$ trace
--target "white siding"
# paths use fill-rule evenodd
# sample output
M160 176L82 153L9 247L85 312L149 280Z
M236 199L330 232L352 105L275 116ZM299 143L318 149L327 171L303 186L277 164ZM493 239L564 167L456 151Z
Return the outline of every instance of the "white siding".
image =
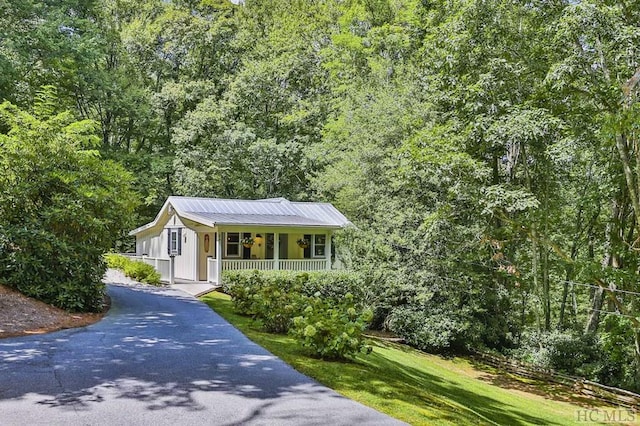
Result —
M181 255L175 256L175 277L189 280L197 281L196 270L198 254L197 251L197 234L193 230L186 228L182 228L182 244Z

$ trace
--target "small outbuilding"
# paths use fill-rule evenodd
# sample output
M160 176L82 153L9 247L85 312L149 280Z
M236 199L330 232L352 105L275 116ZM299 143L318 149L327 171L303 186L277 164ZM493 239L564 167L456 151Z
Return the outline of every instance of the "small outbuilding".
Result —
M173 260L173 276L180 280L218 282L223 270L279 270L312 271L332 269L332 233L350 224L346 217L329 203L304 202L292 202L282 198L255 200L242 200L184 197L173 196L168 198L154 220L130 232L136 239L136 257L154 266L165 280L171 280Z

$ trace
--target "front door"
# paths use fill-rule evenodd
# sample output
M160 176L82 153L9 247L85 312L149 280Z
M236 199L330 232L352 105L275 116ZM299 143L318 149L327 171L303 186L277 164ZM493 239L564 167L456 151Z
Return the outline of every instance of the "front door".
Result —
M207 281L207 258L212 252L212 248L214 243L213 238L213 234L206 233L204 234L198 234L198 279L201 281Z

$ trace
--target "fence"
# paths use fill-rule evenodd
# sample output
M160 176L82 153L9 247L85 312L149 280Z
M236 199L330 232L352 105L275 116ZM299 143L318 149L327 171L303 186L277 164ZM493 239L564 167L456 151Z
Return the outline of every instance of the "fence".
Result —
M546 369L486 353L476 353L472 358L479 360L483 363L498 369L523 377L535 380L548 381L568 386L572 388L577 393L599 400L608 404L625 407L635 410L640 410L640 395L626 390L607 386L581 378L571 376L560 373L550 369Z

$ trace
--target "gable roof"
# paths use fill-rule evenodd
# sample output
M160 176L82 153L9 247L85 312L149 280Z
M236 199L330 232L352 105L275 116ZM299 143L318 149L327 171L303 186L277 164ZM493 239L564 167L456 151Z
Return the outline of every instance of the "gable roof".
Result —
M330 203L301 202L292 202L283 198L277 198L257 200L240 200L209 198L171 196L167 200L156 217L153 221L130 232L129 235L134 235L156 226L160 223L163 216L168 216L172 208L178 216L207 226L228 225L272 226L314 227L331 228L335 229L345 227L351 222Z

